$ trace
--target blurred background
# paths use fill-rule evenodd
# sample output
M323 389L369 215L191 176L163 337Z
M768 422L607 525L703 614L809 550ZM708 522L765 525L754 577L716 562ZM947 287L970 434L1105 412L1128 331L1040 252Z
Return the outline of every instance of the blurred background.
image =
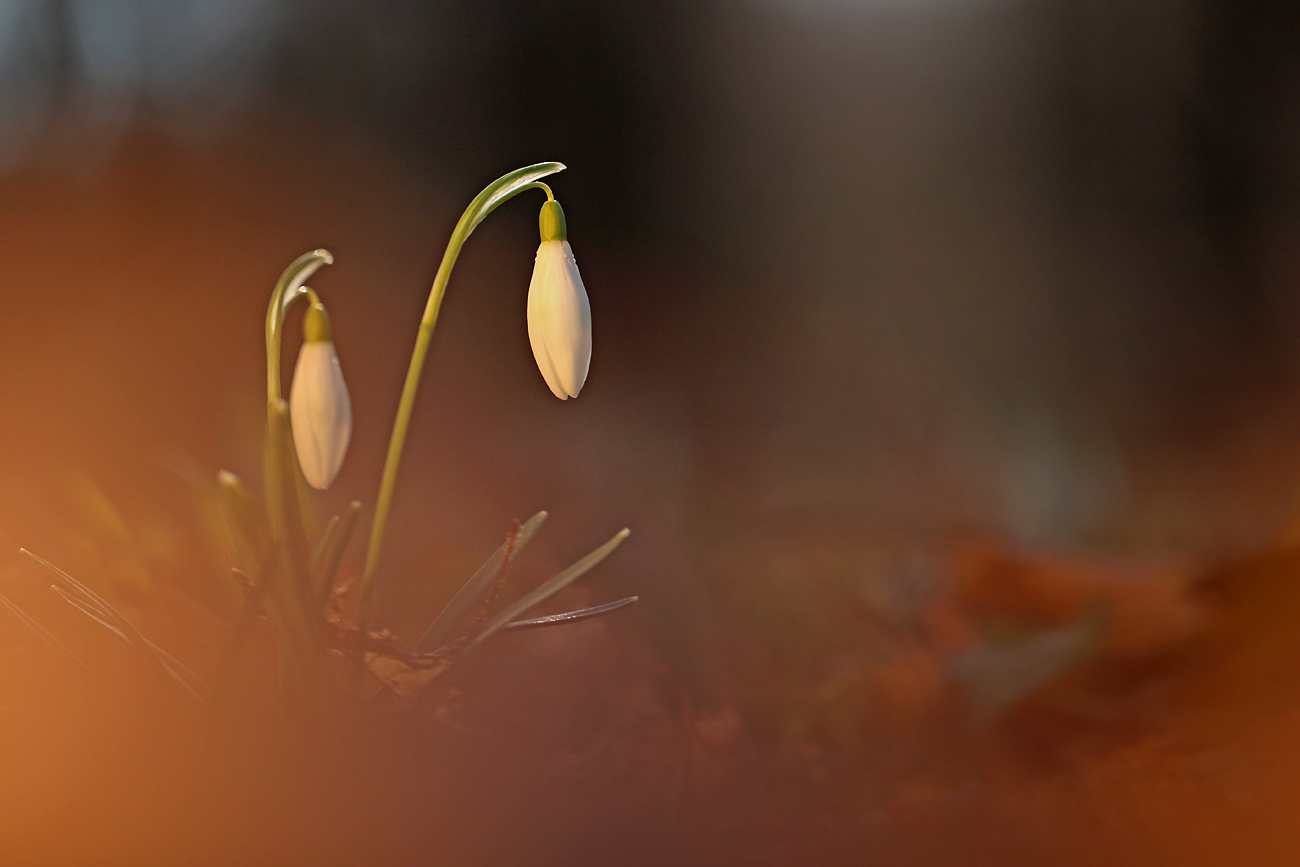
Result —
M795 764L861 755L860 737L804 737L795 711L883 652L876 638L929 612L967 560L952 553L974 539L1020 552L1136 558L1181 570L1249 555L1288 535L1300 490L1300 6L1280 0L730 0L349 3L326 0L0 0L0 543L0 569L19 572L18 545L42 551L146 613L155 594L218 624L233 592L207 547L195 494L223 467L256 484L263 405L262 315L276 276L299 253L323 245L337 260L310 281L328 305L355 412L353 447L323 510L372 501L415 327L446 238L464 206L485 183L516 166L557 159L570 168L553 179L592 303L595 347L589 380L578 401L554 401L531 360L523 316L541 196L512 200L474 233L452 279L416 411L379 594L384 620L408 641L518 519L544 507L553 514L531 581L630 525L632 540L584 590L596 602L637 592L642 605L594 628L634 637L640 667L596 674L619 682L669 677L706 729L729 743L738 724L755 751L791 741ZM1155 621L1186 601L1173 589ZM155 627L185 635L179 614Z

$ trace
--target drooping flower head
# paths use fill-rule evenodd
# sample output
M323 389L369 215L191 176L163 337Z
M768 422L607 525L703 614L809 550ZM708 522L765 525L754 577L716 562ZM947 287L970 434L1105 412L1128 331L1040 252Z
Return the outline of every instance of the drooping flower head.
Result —
M591 353L591 316L588 298L567 237L564 213L558 202L550 200L543 205L539 219L541 238L528 295L527 316L529 338L538 367L552 392L561 399L578 396L587 376Z
M304 319L304 341L297 360L291 388L289 405L292 434L303 475L311 486L322 491L330 486L339 472L350 438L352 421L350 399L332 339L329 319L324 307L317 301L308 311Z

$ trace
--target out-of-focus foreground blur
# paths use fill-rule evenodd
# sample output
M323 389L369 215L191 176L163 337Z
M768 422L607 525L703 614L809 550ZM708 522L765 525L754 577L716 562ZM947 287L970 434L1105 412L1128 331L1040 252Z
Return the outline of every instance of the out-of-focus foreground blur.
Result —
M1300 795L1300 523L1300 6L1283 0L724 0L351 3L319 0L0 0L0 594L50 634L0 611L0 842L12 863L880 864L1297 863L1292 806ZM354 442L322 513L361 499L367 527L406 362L432 276L456 217L484 183L542 159L568 164L552 181L592 303L595 342L590 377L576 402L552 398L531 357L524 318L540 195L511 200L474 232L452 278L415 412L379 587L378 620L409 644L518 519L545 507L553 517L510 579L525 589L627 525L633 537L554 610L639 594L639 606L580 626L507 636L434 712L349 722L317 741L274 722L274 652L254 647L238 680L238 718L216 735L134 674L115 643L53 593L27 547L91 585L202 677L211 673L240 599L211 528L210 484L221 467L258 486L264 402L263 314L275 277L301 252L326 246L337 259L310 281L328 305L354 408ZM297 313L284 359L297 355Z

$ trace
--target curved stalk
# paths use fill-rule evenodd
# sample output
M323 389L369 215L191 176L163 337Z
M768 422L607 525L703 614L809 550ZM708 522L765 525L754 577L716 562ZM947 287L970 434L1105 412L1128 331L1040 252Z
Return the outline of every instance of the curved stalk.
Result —
M286 528L283 523L276 525L277 513L282 517L285 495L286 481L295 488L305 535L314 536L318 533L311 501L300 472L286 419L281 437L286 440L289 452L288 465L283 472L269 472L269 460L286 445L277 441L275 415L277 405L283 403L281 383L281 345L286 313L298 298L307 297L313 304L319 300L314 292L302 284L323 265L333 263L333 256L327 249L317 249L301 255L283 271L273 290L268 306L266 329L268 419L268 440L264 450L265 492L276 538L281 538Z
M301 256L286 268L277 282L269 303L266 321L266 335L268 406L282 398L280 365L282 332L286 312L296 299L311 292L302 285L322 265L334 263L333 256L327 249L316 249Z
M398 471L422 370L451 271L466 240L479 223L498 206L524 190L543 187L551 198L549 189L539 179L563 170L566 166L557 162L546 162L518 169L503 176L487 186L467 207L453 231L434 279L417 335L391 436L376 504L360 592L358 623L363 629L368 627L374 591L374 583Z
M310 581L305 564L305 533L303 518L311 505L300 489L296 505L289 491L296 486L306 487L299 482L300 472L290 431L287 405L281 394L281 345L286 313L297 299L305 296L315 300L315 294L302 284L322 265L334 263L328 250L317 249L300 256L284 270L273 290L268 306L266 321L267 385L267 424L263 455L265 496L272 532L272 547L268 564L257 579L267 584L277 617L282 647L290 664L285 673L314 698L319 684L319 661L316 657L315 638L310 621L305 615L303 597L309 593Z

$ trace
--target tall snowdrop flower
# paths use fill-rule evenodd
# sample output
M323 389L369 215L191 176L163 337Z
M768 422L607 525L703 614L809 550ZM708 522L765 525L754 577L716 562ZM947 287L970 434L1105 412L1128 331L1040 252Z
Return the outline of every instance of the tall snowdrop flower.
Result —
M527 319L530 342L538 366L551 391L560 399L576 398L584 383L588 372L591 352L591 316L588 298L567 238L564 214L558 202L549 199L542 207L539 219L541 238L527 300Z
M304 317L304 341L297 360L290 395L290 420L295 447L304 477L315 489L324 490L330 486L339 472L350 438L352 421L350 399L332 339L329 319L323 305L316 301Z

